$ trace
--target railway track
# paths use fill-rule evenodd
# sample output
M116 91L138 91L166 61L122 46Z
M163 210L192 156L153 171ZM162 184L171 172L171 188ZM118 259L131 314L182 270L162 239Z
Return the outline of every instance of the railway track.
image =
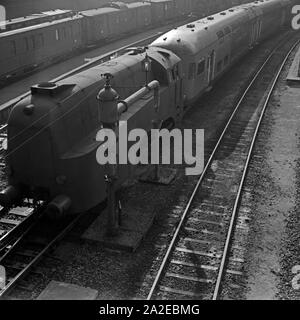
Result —
M160 265L148 295L147 300L164 299L198 299L217 300L220 296L224 275L228 274L236 278L243 277L243 259L236 254L231 253L235 250L243 250L243 248L232 248L231 244L236 226L243 228L246 219L238 219L240 199L244 191L243 188L253 150L264 114L280 74L288 58L300 41L292 37L272 51L268 57L255 75L236 106L207 162L205 169L198 181L187 204Z
M3 250L2 249L0 260L0 265L4 267L6 271L6 283L4 288L0 289L0 299L6 298L13 288L14 289L27 274L31 272L33 267L41 260L48 251L70 231L83 214L78 214L80 215L66 217L58 222L50 220L45 216L37 221L37 222L29 226L27 230L18 238Z

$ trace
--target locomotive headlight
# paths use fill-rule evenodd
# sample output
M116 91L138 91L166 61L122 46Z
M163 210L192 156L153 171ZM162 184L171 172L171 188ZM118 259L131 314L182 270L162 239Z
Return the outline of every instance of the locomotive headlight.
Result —
M59 185L64 185L66 183L67 177L63 175L59 175L61 176L57 176L56 179L56 183Z

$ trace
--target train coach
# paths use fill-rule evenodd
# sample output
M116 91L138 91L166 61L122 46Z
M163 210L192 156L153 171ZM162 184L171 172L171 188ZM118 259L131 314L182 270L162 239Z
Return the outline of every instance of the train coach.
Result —
M27 73L42 65L61 59L75 50L85 48L95 43L121 37L125 34L136 32L151 26L154 27L171 20L180 18L194 12L201 16L205 16L214 12L218 11L220 7L230 7L232 1L246 1L244 0L212 0L207 2L206 0L153 0L126 4L122 2L112 2L97 9L84 11L59 20L44 22L40 24L29 27L13 30L0 34L0 83L5 84L8 80ZM70 14L66 12L60 14Z
M101 127L101 115L96 99L97 93L105 84L100 75L109 72L114 76L113 87L117 89L122 101L145 85L145 72L147 71L148 81L158 80L161 86L159 92L161 103L159 110L159 119L166 123L179 121L184 113L184 107L192 103L244 54L260 41L280 29L283 24L290 20L290 7L297 2L290 0L264 0L233 8L203 19L195 21L169 32L150 45L148 49L135 49L118 58L54 83L44 83L32 87L30 96L19 102L12 110L8 122L8 167L10 187L0 195L0 204L6 207L20 197L27 197L49 201L54 200L51 205L57 214L62 214L68 203L72 213L81 212L92 208L106 198L105 170L96 161L97 148L102 144L95 139L97 132ZM129 130L135 128L151 129L154 117L153 96L149 95L129 105L119 119L126 121ZM119 186L132 174L133 167L121 165L118 172ZM146 59L150 59L151 67L146 70L142 68Z
M21 74L30 72L35 68L45 63L53 62L57 59L61 59L62 57L83 46L83 42L81 16L74 16L74 17L41 24L0 34L0 65L1 75L6 81L10 78Z
M138 2L129 4L125 7L119 4L115 4L110 7L104 7L85 11L80 14L84 17L83 22L83 32L86 36L85 40L88 45L101 41L112 39L131 32L134 30L142 30L150 26L152 22L151 19L151 7L150 3L144 2Z
M75 15L75 13L71 10L65 10L57 9L55 10L47 11L22 17L12 19L5 21L0 21L0 33L19 29L31 26L40 24L46 22L57 20L60 20Z
M184 76L185 105L189 105L195 100L229 69L235 61L261 40L267 37L277 29L287 23L291 22L291 8L295 1L289 0L265 0L255 2L250 5L240 6L223 11L218 14L185 25L179 28L174 29L160 37L151 44L151 46L168 49L178 55L183 62Z

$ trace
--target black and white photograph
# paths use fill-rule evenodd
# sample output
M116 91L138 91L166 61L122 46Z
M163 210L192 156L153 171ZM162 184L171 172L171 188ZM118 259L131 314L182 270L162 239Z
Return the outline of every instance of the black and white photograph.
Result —
M156 315L200 316L202 306L209 301L300 301L300 0L121 0L0 0L0 311L7 302L12 310L19 300L44 305L42 301L94 301L89 319L101 317L138 318ZM73 312L81 306L74 304Z

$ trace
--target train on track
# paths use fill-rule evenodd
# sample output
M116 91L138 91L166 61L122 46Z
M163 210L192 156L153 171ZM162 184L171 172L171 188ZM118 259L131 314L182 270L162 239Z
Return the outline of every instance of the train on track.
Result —
M6 29L0 28L0 68L0 84L4 85L7 81L31 72L40 67L59 61L77 51L97 43L100 44L105 41L119 38L127 34L133 33L187 16L193 12L202 16L214 13L230 7L234 4L249 2L244 0L212 0L208 2L204 0L153 0L148 1L128 3L118 2L111 2L97 9L93 9L80 12L73 12L69 10L55 10L51 13L45 13L12 20L7 23Z
M27 27L40 24L46 22L48 22L65 18L75 15L75 14L76 13L71 10L67 10L55 9L57 10L52 10L39 13L33 14L26 16L12 19L4 21L0 21L0 33L4 33L6 32L24 28Z
M95 138L100 127L99 109L96 95L106 82L100 75L108 72L113 75L112 85L117 91L122 101L141 88L145 86L145 71L142 66L146 58L151 62L151 67L147 73L148 81L158 80L160 84L159 92L161 104L158 117L166 124L180 122L187 107L197 99L208 89L243 55L265 38L278 31L291 21L291 7L297 2L293 0L263 0L237 6L214 15L193 22L174 29L160 37L146 48L136 48L119 57L54 83L42 83L32 87L30 96L22 100L12 109L8 122L8 142L7 161L10 186L0 195L0 204L4 206L11 205L19 198L28 197L50 201L54 199L53 205L61 214L68 206L70 211L76 213L90 209L104 200L107 194L103 168L96 162L96 154L100 144ZM138 101L120 116L120 120L126 121L128 129L139 128L149 131L152 127L152 121L155 117L155 112L151 106L154 97L150 95ZM119 186L134 173L135 167L130 165L119 165Z

